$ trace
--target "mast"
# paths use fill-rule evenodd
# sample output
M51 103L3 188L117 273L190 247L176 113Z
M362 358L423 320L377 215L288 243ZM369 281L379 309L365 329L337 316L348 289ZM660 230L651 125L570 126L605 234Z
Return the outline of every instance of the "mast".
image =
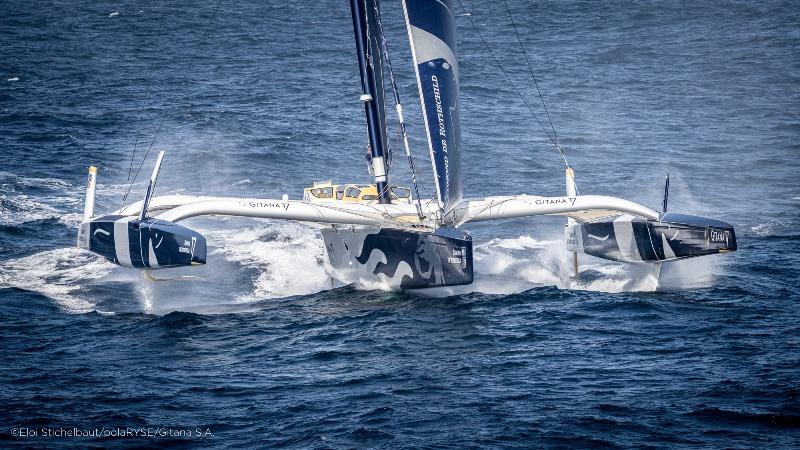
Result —
M385 164L386 144L386 131L382 113L384 106L383 101L381 63L380 48L375 49L371 44L370 34L377 31L374 23L369 27L368 16L370 12L365 3L372 3L378 0L350 0L357 54L362 85L362 94L360 98L364 104L368 131L372 166L377 190L379 203L386 204L391 203ZM381 91L377 90L379 84Z

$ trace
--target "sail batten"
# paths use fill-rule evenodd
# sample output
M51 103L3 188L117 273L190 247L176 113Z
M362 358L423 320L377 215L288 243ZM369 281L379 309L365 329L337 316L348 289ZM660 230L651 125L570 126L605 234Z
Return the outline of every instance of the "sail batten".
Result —
M433 168L438 201L445 220L462 199L462 182L460 144L459 83L455 21L451 0L403 0L408 35L411 47Z

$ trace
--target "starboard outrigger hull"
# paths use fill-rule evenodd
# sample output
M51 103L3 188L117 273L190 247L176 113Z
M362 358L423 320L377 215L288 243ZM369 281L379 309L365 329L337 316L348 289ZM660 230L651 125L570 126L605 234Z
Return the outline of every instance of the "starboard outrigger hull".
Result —
M577 222L568 225L566 231L567 249L609 260L624 262L648 262L653 263L670 261L720 253L736 251L737 243L733 227L725 222L701 217L671 213L667 213L660 216L658 220L651 220L625 214L612 219L581 223Z

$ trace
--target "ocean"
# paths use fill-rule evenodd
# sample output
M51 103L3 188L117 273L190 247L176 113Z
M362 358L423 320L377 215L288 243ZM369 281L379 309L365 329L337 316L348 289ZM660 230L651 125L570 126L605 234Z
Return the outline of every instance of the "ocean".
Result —
M800 114L800 8L795 2L507 1L581 193L619 196L659 209L666 173L671 177L670 210L720 219L735 225L739 251L665 266L659 282L649 269L581 257L582 279L570 280L571 259L564 249L563 218L529 218L464 225L475 238L475 284L435 293L373 291L356 286L331 287L321 236L308 224L233 218L190 219L186 223L209 239L208 265L143 274L118 267L75 247L89 165L99 167L97 213L116 209L141 163L128 201L141 199L156 150L167 151L157 192L297 199L314 180L367 182L365 125L348 2L90 2L5 0L0 6L0 443L0 447L173 447L241 448L440 447L598 448L619 447L790 448L800 446ZM517 88L549 126L503 1L463 0L455 5L459 44L464 187L466 197L515 194L564 195L564 163L515 92ZM433 193L432 174L400 2L383 0L383 18L424 195ZM392 115L393 179L411 183ZM472 19L511 81L507 79L467 19Z

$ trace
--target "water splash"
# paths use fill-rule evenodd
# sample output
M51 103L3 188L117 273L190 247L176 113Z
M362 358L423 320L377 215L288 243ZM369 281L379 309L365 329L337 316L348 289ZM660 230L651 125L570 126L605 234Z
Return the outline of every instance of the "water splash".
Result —
M81 295L81 288L90 283L106 284L119 281L130 284L144 312L155 313L219 306L218 310L225 310L224 304L244 304L270 298L311 294L331 288L324 245L316 226L276 221L258 221L247 219L207 219L196 228L207 237L211 246L210 256L222 259L208 263L211 267L171 270L169 275L158 280L135 271L117 271L117 276L111 278L112 264L77 249L50 250L5 262L0 267L0 285L38 292L53 299L68 312L84 312L96 309L96 305ZM434 296L453 295L475 292L504 295L543 286L604 292L653 291L657 289L677 289L707 286L713 281L714 263L707 258L672 263L659 266L612 263L581 255L582 276L577 280L572 278L572 260L560 237L541 239L522 234L514 238L494 239L475 246L475 280L473 285L423 290L425 294ZM8 191L0 196L0 223L14 224L55 217L65 225L76 228L81 219L83 188L60 179L21 177L8 173L0 173L0 182ZM103 185L98 190L99 209L114 204L125 185ZM360 289L387 289L382 285L361 285ZM183 275L200 273L201 280L187 280Z
M212 254L220 255L244 268L257 270L258 274L253 283L252 289L238 297L240 301L250 301L270 298L309 294L321 291L330 286L330 281L323 266L326 260L323 241L316 228L308 225L290 222L276 222L268 221L221 230L211 230L204 233L212 244L219 247L212 250Z
M97 306L82 292L87 285L107 277L116 266L95 256L76 248L62 248L39 252L31 255L6 261L0 263L0 288L10 287L38 293L52 299L67 312L76 313L83 313L95 310Z
M583 254L579 255L580 275L576 280L573 275L572 254L566 250L561 239L539 240L527 235L512 238L494 239L475 247L475 279L472 285L421 290L424 294L437 297L464 294L474 292L505 295L519 292L538 287L552 286L564 289L612 293L629 292L653 292L658 290L693 289L712 285L715 271L720 267L710 258L698 258L661 264L636 264L611 262Z

